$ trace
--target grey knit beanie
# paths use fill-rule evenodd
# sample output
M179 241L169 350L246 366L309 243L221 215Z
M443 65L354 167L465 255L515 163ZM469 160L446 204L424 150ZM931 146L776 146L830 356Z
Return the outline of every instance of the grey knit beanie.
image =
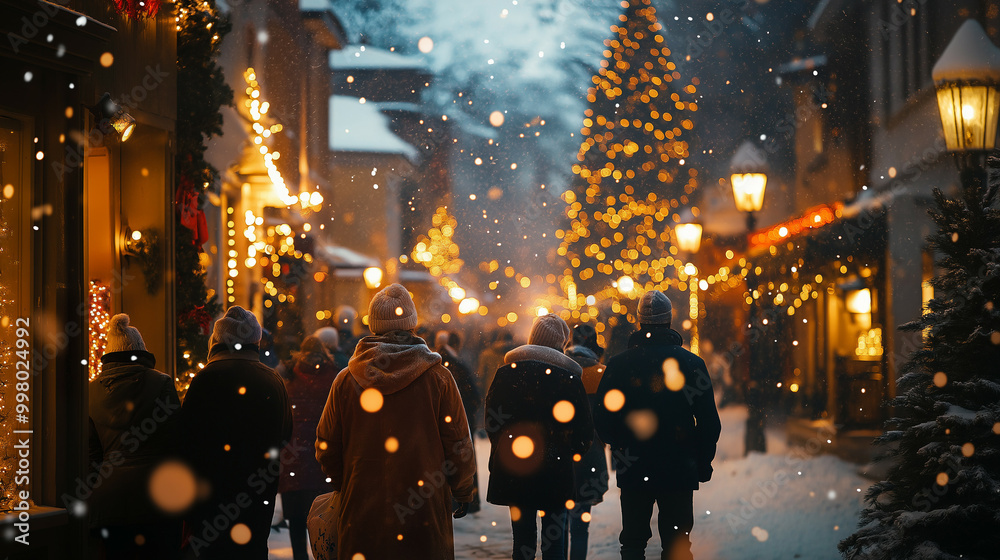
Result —
M339 335L337 330L332 327L324 327L317 330L313 335L313 336L317 338L329 352L336 352L339 348Z
M528 344L550 347L561 352L570 338L571 332L566 322L559 316L552 314L547 314L537 318L533 324L528 339Z
M416 327L418 321L416 308L414 303L405 287L395 282L377 293L370 303L368 322L371 330L375 335L384 334L394 330L411 330Z
M146 351L143 339L138 329L130 326L130 318L127 314L121 313L112 317L110 321L107 333L107 343L105 349L105 353L128 351Z
M227 310L226 314L215 323L209 344L210 348L220 343L233 347L237 345L259 345L262 335L262 329L255 316L247 310L239 306L232 306Z
M650 290L644 294L640 301L638 309L638 317L640 325L644 327L651 325L670 325L672 317L672 305L670 299L660 291L656 290Z

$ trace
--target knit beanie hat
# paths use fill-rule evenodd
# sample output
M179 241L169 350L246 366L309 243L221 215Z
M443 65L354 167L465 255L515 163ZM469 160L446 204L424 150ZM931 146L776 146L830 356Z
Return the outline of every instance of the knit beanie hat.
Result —
M122 313L112 317L110 321L107 333L107 343L105 349L105 353L128 351L147 351L139 330L129 325L130 317L126 314Z
M408 292L402 285L395 283L388 286L376 294L370 303L368 322L371 330L375 335L382 334L395 330L413 330L417 325L417 313L415 305Z
M332 352L337 350L339 347L339 335L337 330L332 327L324 327L317 330L313 335L313 336L317 338L327 350Z
M652 290L645 293L640 301L638 309L638 317L640 325L644 327L651 325L670 325L672 317L672 304L669 298L659 290Z
M537 318L533 324L528 339L528 344L550 347L561 352L572 335L567 323L561 317L551 314L547 314Z
M262 329L255 316L247 310L239 306L232 306L227 311L224 317L216 321L210 340L210 348L220 343L230 346L240 344L259 345L262 335Z
M341 305L336 308L336 330L351 330L357 317L357 311L352 307L345 305Z

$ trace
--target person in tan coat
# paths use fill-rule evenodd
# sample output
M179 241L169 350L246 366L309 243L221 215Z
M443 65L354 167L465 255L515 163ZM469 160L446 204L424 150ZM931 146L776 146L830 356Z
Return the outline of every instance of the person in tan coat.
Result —
M334 491L340 492L341 511L337 527L337 551L339 559L350 559L361 556L368 560L405 558L417 560L453 560L452 497L460 503L453 517L464 517L473 494L476 467L469 427L457 385L438 354L431 351L422 339L412 333L418 322L415 305L404 287L395 283L378 292L369 307L369 325L373 335L360 340L348 365L335 379L317 429L316 456Z

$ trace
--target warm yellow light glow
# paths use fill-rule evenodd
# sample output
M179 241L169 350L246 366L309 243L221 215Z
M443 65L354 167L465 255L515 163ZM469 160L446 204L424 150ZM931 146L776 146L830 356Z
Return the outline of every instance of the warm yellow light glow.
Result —
M691 253L695 253L699 250L702 236L703 229L702 225L695 223L676 224L674 231L677 238L677 245L679 250Z
M622 276L617 282L617 287L620 293L624 295L628 295L634 290L635 286L634 282L632 278L627 276Z
M731 181L737 209L742 212L757 212L762 208L767 179L766 173L736 173L731 175Z
M481 303L475 298L464 298L459 304L458 309L461 314L469 314L477 312L479 310Z
M363 275L366 284L369 289L376 289L380 287L383 279L383 272L381 268L377 267L369 267L364 270Z
M872 306L871 291L867 288L848 292L845 303L848 311L857 314L871 313Z

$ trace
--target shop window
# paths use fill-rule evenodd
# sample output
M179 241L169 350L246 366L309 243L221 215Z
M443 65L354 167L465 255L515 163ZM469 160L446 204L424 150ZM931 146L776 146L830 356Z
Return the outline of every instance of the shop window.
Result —
M32 472L29 461L27 470L19 460L14 438L29 438L35 425L32 365L33 326L30 315L30 258L31 224L29 219L30 205L30 134L20 121L0 116L0 365L0 469L0 485L2 492L0 499L0 512L10 511L16 504L15 500L22 490L34 494L29 478L25 478L24 471Z

